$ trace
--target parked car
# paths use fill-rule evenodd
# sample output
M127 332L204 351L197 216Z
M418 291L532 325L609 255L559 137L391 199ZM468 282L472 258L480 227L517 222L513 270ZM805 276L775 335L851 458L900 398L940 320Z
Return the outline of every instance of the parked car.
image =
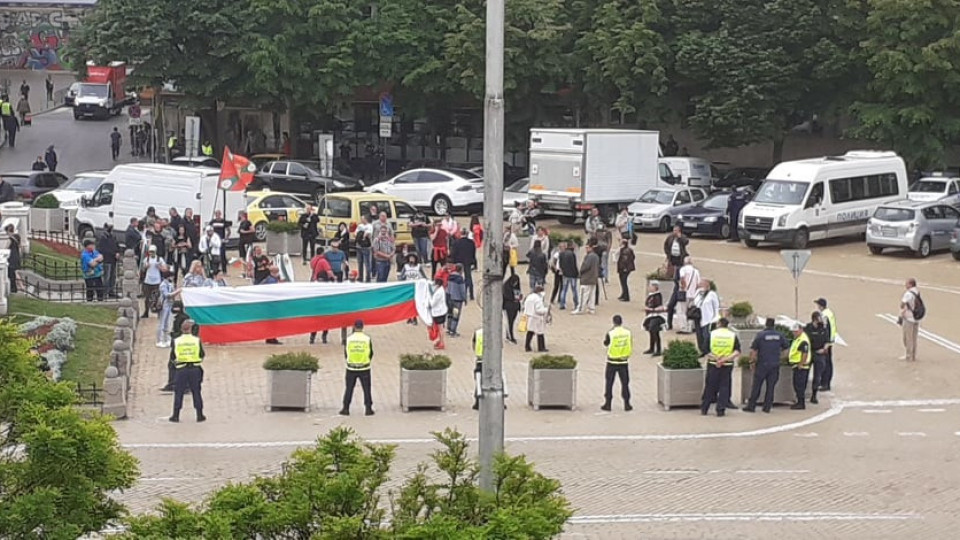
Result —
M869 251L875 255L881 254L885 248L898 248L911 250L920 257L927 257L934 251L951 248L951 238L960 217L960 211L940 202L908 201L900 201L879 206L868 222L866 240Z
M515 166L505 163L503 164L503 185L506 187L510 187L522 180L528 179L526 170L522 167ZM472 167L467 169L481 177L483 176L483 165Z
M349 193L333 193L323 196L318 205L320 235L323 240L331 240L336 233L341 223L346 223L352 236L363 215L371 215L371 207L376 206L378 212L386 212L388 221L395 232L396 244L413 244L409 223L410 219L416 212L414 207L398 197L377 193L351 192Z
M246 208L248 219L253 225L258 242L265 240L267 231L266 226L269 221L287 221L296 222L305 210L307 203L293 194L268 191L247 191L246 196Z
M249 157L250 161L260 170L267 162L286 160L289 159L287 155L280 153L264 153L260 154L256 154Z
M955 260L960 261L960 221L955 226L951 234L950 245L951 254Z
M196 156L194 157L180 156L172 159L170 164L174 165L192 167L206 167L220 169L221 165L220 161L210 156Z
M365 189L371 193L381 193L396 196L417 207L428 208L436 215L451 214L459 210L474 211L483 207L483 179L474 173L461 169L415 169L403 172L387 181Z
M769 168L749 167L736 167L728 170L722 173L719 179L714 183L714 187L718 189L734 189L744 187L749 187L755 192L759 189L770 170Z
M256 175L255 186L259 188L268 188L272 191L276 191L310 195L317 199L326 193L342 191L360 191L363 186L362 182L352 178L336 174L332 177L324 177L316 170L297 161L286 160L282 161L274 161L264 164Z
M106 170L79 173L58 188L48 192L57 199L61 208L79 208L80 204L80 198L92 196L103 180L110 172Z
M59 172L37 171L26 171L22 172L14 172L0 173L4 180L12 185L17 198L19 200L30 203L39 196L58 188L68 180L66 176Z
M503 211L506 216L516 207L517 203L527 202L528 198L528 193L530 182L529 178L522 178L503 190Z
M909 200L920 201L936 201L956 207L960 207L960 178L935 176L922 178L910 186L907 195Z
M74 107L76 103L76 98L79 92L80 86L80 82L75 82L70 85L64 97L64 105L70 107Z
M670 230L676 221L676 216L683 213L694 204L705 199L707 195L703 189L682 187L656 188L648 190L628 206L628 211L633 221L635 229L653 229L666 232Z
M725 239L730 237L732 224L727 213L728 202L733 192L725 191L716 193L686 209L676 217L677 223L681 225L683 232L691 236L696 235L703 235L714 236Z

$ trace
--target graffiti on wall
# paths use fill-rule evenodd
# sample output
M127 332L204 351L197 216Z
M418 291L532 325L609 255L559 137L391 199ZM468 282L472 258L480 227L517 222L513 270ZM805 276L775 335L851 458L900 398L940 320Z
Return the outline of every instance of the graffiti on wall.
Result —
M78 25L83 9L59 8L10 8L0 10L0 69L64 70L62 53L72 31Z

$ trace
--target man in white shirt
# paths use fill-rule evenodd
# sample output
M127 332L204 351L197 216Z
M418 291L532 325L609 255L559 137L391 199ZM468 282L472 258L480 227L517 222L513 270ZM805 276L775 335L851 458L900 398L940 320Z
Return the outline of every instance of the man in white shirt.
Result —
M200 238L198 248L199 253L206 263L207 275L212 276L214 271L220 267L221 263L220 257L222 252L221 248L222 244L221 238L214 232L213 226L207 226L205 230L205 234Z
M701 355L707 355L710 351L710 335L713 325L719 318L720 309L719 300L717 293L711 290L711 282L705 279L700 281L700 285L696 303L700 310L701 314L697 330L698 344L700 349Z
M684 257L684 263L679 272L679 276L678 291L683 293L683 300L680 300L679 295L674 295L670 300L676 300L673 305L668 305L668 329L673 328L673 320L676 312L676 316L678 320L677 325L681 331L687 331L686 309L689 301L691 303L696 296L700 282L700 271L693 266L691 256Z
M903 342L905 349L905 355L899 359L910 362L915 362L919 325L918 315L922 318L923 315L917 312L918 305L923 305L915 278L910 278L905 283L905 292L901 298L900 305L900 320L902 328L903 338Z

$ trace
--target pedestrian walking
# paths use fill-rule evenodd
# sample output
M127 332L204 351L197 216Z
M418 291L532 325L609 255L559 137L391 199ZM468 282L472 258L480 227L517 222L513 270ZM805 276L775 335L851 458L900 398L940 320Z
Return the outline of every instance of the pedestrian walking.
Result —
M579 305L579 269L576 252L576 246L574 242L569 242L563 251L558 255L558 262L563 281L559 299L560 309L564 311L566 302L567 294L568 289L572 292L573 306L575 310Z
M390 229L386 226L382 226L377 229L377 235L373 240L371 244L371 249L373 257L377 282L387 282L396 248L394 239L390 234Z
M682 234L682 230L680 226L676 225L664 241L663 249L668 267L668 272L672 273L675 282L679 280L679 275L676 274L676 270L682 266L684 258L688 255L687 247L689 243L689 238Z
M818 390L822 392L829 392L831 389L832 380L834 372L833 351L837 336L837 323L835 314L828 306L826 298L818 298L815 302L817 310L821 312L824 324L827 329L828 338L826 348L825 364L821 381L821 385Z
M741 347L737 334L728 328L728 322L726 318L721 318L718 322L718 328L709 334L709 352L707 356L707 371L705 385L701 402L701 415L708 415L710 403L716 403L716 412L718 417L725 417L725 411L730 400L733 367L740 354Z
M441 350L445 348L444 339L444 327L447 319L448 309L446 294L444 287L444 282L442 278L437 276L429 287L429 306L432 319L432 324L429 330L430 341L434 342L434 349Z
M18 102L16 109L20 119L20 123L23 125L28 125L31 123L28 122L31 111L31 108L27 97L21 97Z
M24 78L20 87L20 95L25 99L29 100L30 86Z
M350 407L356 383L359 379L364 395L365 415L370 416L374 415L371 385L371 363L374 353L371 338L363 332L364 324L362 320L357 320L354 325L354 332L347 338L344 348L344 354L346 362L345 392L343 398L343 406L339 414L345 416L350 415Z
M811 356L811 344L810 340L799 323L793 323L791 326L794 336L794 340L791 344L788 359L789 364L793 369L793 385L796 396L796 403L790 407L794 410L801 410L805 409L805 394L808 382Z
M182 301L178 300L174 300L172 310L173 320L170 335L171 341L175 343L176 339L182 335L182 323L190 318L184 311ZM171 346L168 357L168 375L166 384L161 388L161 392L174 392L175 388L176 366L176 348ZM199 326L194 324L191 329L194 336L198 335Z
M612 241L612 235L610 231L602 222L598 227L595 235L596 241L594 250L600 260L600 276L604 283L609 283L609 268L610 254L613 246Z
M84 250L81 254L81 270L85 282L86 302L92 302L96 296L97 301L104 301L104 294L102 278L103 272L102 264L103 256L96 250L94 240L88 239L83 242Z
M900 299L900 312L899 321L902 328L905 355L899 359L915 363L918 335L920 322L925 316L926 310L914 277L905 281L905 292Z
M48 75L45 82L46 94L46 100L48 104L52 104L54 100L54 84L50 75Z
M172 318L173 310L173 304L177 295L179 295L181 289L176 288L172 275L168 274L161 283L159 289L159 299L161 306L157 331L157 341L156 346L159 348L167 348L171 346L171 341L169 336L170 330L169 326Z
M474 394L475 398L472 410L479 410L479 400L482 395L482 387L481 383L482 379L483 353L483 328L476 329L472 341L472 345L474 350L475 360L475 367L474 371L475 387Z
M103 269L103 285L105 289L105 293L112 298L118 298L119 296L116 285L117 277L117 267L118 259L121 253L119 245L113 233L113 226L109 223L105 223L101 232L97 238L96 243L97 249L103 257L102 265Z
M502 270L505 275L508 266L509 266L511 275L516 274L516 268L519 262L519 241L513 230L508 230L504 232L503 245L503 253Z
M765 321L765 328L756 335L751 345L750 360L753 377L751 391L747 406L743 410L751 413L755 412L761 389L765 384L765 395L762 409L766 413L770 413L774 402L775 388L779 378L781 353L789 347L788 342L781 333L775 330L775 320L768 317Z
M621 388L621 394L624 404L624 410L630 412L633 408L630 403L631 395L629 387L629 358L632 353L632 335L630 331L623 327L622 317L614 314L613 321L613 327L605 336L603 344L607 347L607 359L605 371L605 378L604 403L600 409L604 411L610 411L613 394L613 387L615 379L619 377Z
M803 328L810 341L813 375L812 391L810 401L813 405L818 403L817 395L822 379L823 371L825 367L827 346L829 337L827 328L819 311L814 311L811 315L811 321Z
M657 357L662 354L662 348L660 332L664 323L664 318L662 314L666 309L663 304L662 294L659 289L659 282L655 281L651 281L649 285L644 307L645 315L643 326L649 335L649 348L643 353Z
M698 293L693 303L693 309L688 309L688 316L693 315L691 318L695 319L698 342L702 356L710 353L710 337L713 326L720 317L720 311L719 298L715 291L712 290L712 284L709 280L701 279Z
M116 127L115 126L110 134L110 144L111 148L112 158L115 162L119 157L122 140L122 136Z
M58 157L54 145L50 145L46 150L44 156L44 160L47 166L48 170L55 173L58 165Z
M588 312L593 315L596 310L596 297L600 274L600 259L594 251L594 246L588 242L586 248L586 254L579 270L579 278L580 282L579 291L580 301L577 307L572 313L575 315Z
M511 275L504 283L502 290L503 310L506 314L507 329L505 339L514 344L518 344L514 331L514 325L520 310L523 297L519 276Z
M141 280L143 284L144 310L141 318L148 318L155 301L162 278L163 273L168 271L165 260L157 255L157 246L151 244L141 266Z
M33 171L44 171L48 168L42 156L37 156L36 161L32 164L31 169Z
M194 321L188 319L181 325L181 334L174 342L175 363L174 402L173 413L169 420L171 422L179 422L184 396L189 389L196 414L197 422L204 422L206 418L203 413L203 402L201 388L204 374L202 363L205 353L200 338L193 334Z
M10 294L18 293L17 278L17 271L21 265L21 254L20 250L21 242L20 236L16 232L14 225L9 223L3 228L8 238L8 243L7 247L9 254L7 261L7 275L10 286Z
M526 255L528 262L529 287L532 291L537 285L545 286L545 280L548 267L547 257L542 248L539 240L535 240L531 249Z
M447 335L453 337L459 337L458 329L463 307L467 300L467 289L463 266L458 263L453 266L453 271L448 275L446 291L448 306L447 330Z
M545 335L547 320L549 313L549 305L543 301L543 285L537 285L524 301L523 306L523 317L527 320L525 325L521 322L521 327L526 325L525 352L532 352L532 340L535 335L537 339L537 352L548 352L545 341ZM525 331L522 327L520 331Z
M310 260L316 255L316 244L319 231L318 230L319 218L316 214L312 205L307 205L306 210L298 219L298 224L300 231L302 250L302 264L307 265Z
M563 285L563 276L559 262L560 256L566 249L566 241L560 241L551 254L549 261L549 268L553 275L553 285L550 300L551 305L555 303L558 298L560 292Z
M618 299L625 302L630 302L630 296L628 279L630 274L635 271L635 254L631 248L628 239L624 238L620 243L620 248L618 252L616 266L619 278L621 290L621 294Z
M701 279L699 270L694 267L691 256L686 256L683 261L683 265L679 270L679 280L676 284L667 309L667 327L669 331L674 328L674 318L678 319L678 328L684 332L689 331L689 322L686 315L688 307L696 297Z

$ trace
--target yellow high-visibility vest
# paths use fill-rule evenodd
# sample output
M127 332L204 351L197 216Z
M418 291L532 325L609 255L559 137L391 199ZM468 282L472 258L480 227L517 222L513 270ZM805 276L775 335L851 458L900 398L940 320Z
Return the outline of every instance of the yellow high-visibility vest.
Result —
M474 342L474 347L475 355L479 362L483 355L483 329L479 329L475 331Z
M214 151L212 145L208 145L204 144L206 145L202 145L201 150L204 156L212 156Z
M181 368L190 364L198 364L202 362L200 354L201 343L199 338L191 334L184 334L177 338L174 345L176 360L176 367Z
M718 328L710 333L710 351L713 356L719 358L730 356L734 351L737 334L728 328ZM710 363L716 363L716 359L711 359Z
M346 342L347 362L347 369L353 371L362 371L370 369L371 359L371 338L358 330L348 337Z
M0 105L0 113L4 116L12 116L12 106L11 102L7 101L3 101Z
M822 316L828 320L829 324L829 343L835 343L837 333L836 320L835 316L831 309L825 307L822 312Z
M630 331L619 325L608 332L609 342L607 354L608 362L618 364L626 363L632 353L632 335Z
M789 363L795 368L800 367L805 367L809 366L810 353L812 353L809 338L804 331L801 335L795 338L791 345L788 358ZM807 362L801 366L803 358L803 352L799 349L803 343L807 343Z
M170 137L168 140L167 144L168 148L172 149L176 146L177 142L177 138L175 137Z

